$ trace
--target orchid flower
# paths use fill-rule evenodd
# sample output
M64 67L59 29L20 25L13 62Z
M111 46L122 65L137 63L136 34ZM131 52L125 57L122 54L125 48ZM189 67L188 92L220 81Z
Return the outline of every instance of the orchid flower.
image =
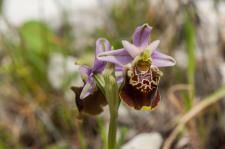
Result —
M160 100L160 95L158 90L158 86L161 75L162 77L162 72L157 67L164 67L171 66L175 65L176 61L171 57L158 51L157 48L160 42L159 39L149 43L149 36L153 28L146 24L144 25L137 27L133 35L133 44L128 41L123 40L122 42L123 48L118 50L110 51L106 51L98 54L97 57L100 60L113 63L117 65L122 66L125 68L124 84L121 88L119 95L122 100L128 105L138 110L151 110L155 108L158 104Z
M94 79L94 75L98 73L102 73L105 68L106 64L106 62L98 60L95 56L94 64L92 68L85 65L81 65L79 70L80 70L81 75L85 83L83 87L71 87L71 88L74 92L76 95L76 104L78 109L80 113L85 113L93 115L99 114L103 109L101 108L107 104L107 102L103 94L100 90L98 90ZM99 38L96 42L96 55L102 52L106 51L110 51L111 49L110 43L105 39L101 38Z
M96 85L94 79L94 74L97 73L101 73L104 69L106 65L106 62L99 60L95 57L94 64L92 68L89 67L85 65L80 66L80 72L82 77L83 77L86 82L80 94L80 99L84 99L85 98L94 92ZM111 49L110 43L105 39L101 38L99 38L96 42L96 55L97 55L105 51L110 51Z

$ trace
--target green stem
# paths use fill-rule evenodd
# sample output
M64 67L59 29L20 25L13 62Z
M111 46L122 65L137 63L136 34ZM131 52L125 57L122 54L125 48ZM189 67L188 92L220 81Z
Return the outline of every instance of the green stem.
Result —
M196 43L195 45L196 39L196 35L195 26L193 23L193 19L191 13L192 11L188 8L189 9L185 9L185 16L184 29L185 37L186 47L188 55L188 71L187 75L188 79L188 83L192 89L188 90L188 95L189 97L186 102L187 104L185 105L187 111L190 110L193 105L194 101L192 100L195 99L195 66L196 64L195 59L196 61L195 55Z
M105 73L104 77L105 83L105 95L108 102L110 114L110 119L108 135L108 149L115 149L116 147L116 142L117 124L118 111L119 101L119 97L118 92L119 92L117 84L115 77L114 70L114 65L110 65L110 63L107 68L108 68L106 72Z
M108 139L108 149L115 149L116 145L116 140L117 124L117 118L118 112L116 111L112 113L110 113L110 122L109 126Z
M100 135L102 142L103 149L107 149L107 135L105 129L105 124L103 119L102 118L98 118L97 121L97 122L99 129Z
M116 147L116 140L117 126L118 110L118 105L119 107L118 101L119 103L118 96L118 88L116 83L117 82L112 80L116 79L112 77L114 76L110 76L109 79L110 84L111 83L112 88L109 87L108 89L109 89L107 94L108 96L108 100L110 111L110 119L108 135L108 149L115 149Z

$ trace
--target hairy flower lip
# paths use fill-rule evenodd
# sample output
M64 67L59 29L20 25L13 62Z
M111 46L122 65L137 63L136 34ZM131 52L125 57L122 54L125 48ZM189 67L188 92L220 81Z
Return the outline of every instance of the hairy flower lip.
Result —
M136 73L136 71L137 67L134 66L126 70L126 75L124 84L120 90L120 94L119 95L122 101L123 100L128 106L132 107L137 110L153 110L158 104L160 100L160 95L158 89L158 85L160 77L160 73L156 73L157 68L153 67L147 72L143 73ZM157 81L154 84L153 81ZM147 78L143 77L146 76Z

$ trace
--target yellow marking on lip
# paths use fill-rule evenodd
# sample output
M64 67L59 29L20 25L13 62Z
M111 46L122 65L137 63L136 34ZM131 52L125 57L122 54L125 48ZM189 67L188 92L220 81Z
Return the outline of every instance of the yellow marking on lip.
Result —
M143 106L141 109L141 110L146 111L152 110L154 109L150 106Z

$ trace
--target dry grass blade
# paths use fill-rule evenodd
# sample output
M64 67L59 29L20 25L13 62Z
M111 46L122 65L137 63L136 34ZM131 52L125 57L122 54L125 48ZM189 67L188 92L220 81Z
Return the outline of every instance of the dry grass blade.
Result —
M225 86L224 86L216 92L202 100L202 102L201 102L196 105L188 112L183 116L181 118L178 123L176 127L171 134L167 139L164 144L162 149L169 149L171 146L173 142L176 138L177 136L187 123L188 122L192 119L194 118L209 106L214 104L221 100L225 95Z
M183 113L184 109L183 111L183 104L182 106L180 102L179 101L179 100L175 94L176 92L184 90L184 91L186 90L188 90L186 91L191 90L191 86L186 84L178 84L173 86L169 89L168 96L168 97L170 101L177 110L181 113Z

